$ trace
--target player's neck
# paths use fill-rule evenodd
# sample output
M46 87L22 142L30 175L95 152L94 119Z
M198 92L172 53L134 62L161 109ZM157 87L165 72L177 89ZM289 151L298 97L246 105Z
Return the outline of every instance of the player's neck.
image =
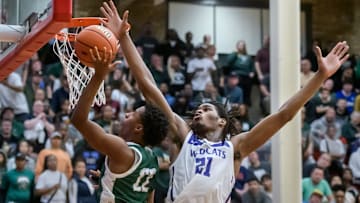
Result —
M222 140L221 136L221 132L215 131L210 132L198 133L198 136L201 138L205 138L210 141L213 142L217 142Z

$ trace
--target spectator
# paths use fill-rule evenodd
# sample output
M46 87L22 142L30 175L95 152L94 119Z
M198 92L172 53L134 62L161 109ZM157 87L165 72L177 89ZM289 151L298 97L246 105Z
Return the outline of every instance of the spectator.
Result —
M62 122L63 123L69 124L70 122L70 101L67 99L66 99L62 101L61 105L61 109L55 116L53 120L54 120L54 122L55 126L59 126Z
M260 107L264 115L269 115L270 113L270 99L271 95L270 90L270 75L265 75L261 81L260 79L260 86L259 84L260 92Z
M264 190L268 196L272 199L272 180L270 175L268 174L266 174L262 176L261 179L261 185L263 186Z
M49 135L54 131L55 127L49 120L47 116L44 111L44 103L41 101L35 101L33 105L33 112L29 119L27 119L24 123L25 128L24 135L25 139L31 142L36 144L35 147L34 151L37 152L44 148L45 142L47 138L47 135Z
M37 163L36 161L35 174L38 179L39 176L46 168L43 167L46 166L45 160L46 161L45 157L46 157L51 154L55 156L57 161L57 169L62 173L66 174L67 178L70 179L72 175L73 170L69 154L61 148L62 144L62 134L56 131L52 133L50 137L51 141L51 148L41 150L38 156Z
M300 82L300 86L302 87L313 77L315 73L312 71L311 64L310 60L305 58L301 60L301 67Z
M166 69L163 64L164 64L161 56L157 54L153 54L152 56L151 54L151 62L149 68L152 74L157 85L158 87L162 83L170 84L170 78Z
M318 190L327 197L327 201L330 202L333 200L332 192L328 183L324 178L324 172L322 168L316 167L312 170L311 175L311 177L305 178L302 181L303 200L307 202L315 189L317 189Z
M136 42L136 45L141 47L143 51L143 58L146 63L149 64L150 62L151 55L156 51L156 47L157 47L159 43L157 39L153 36L152 24L151 22L147 22L143 27L143 32L142 34Z
M324 197L322 192L317 189L315 189L312 193L309 199L309 201L303 201L303 203L322 203L322 201L323 197Z
M20 122L15 119L14 109L13 109L10 107L6 107L2 109L0 116L0 120L10 120L12 123L12 130L11 134L15 136L15 137L19 139L23 137L24 129L24 124Z
M244 104L240 104L239 106L238 104L238 113L235 117L241 122L242 126L242 132L246 132L250 130L254 125L254 124L249 118L249 110L248 106Z
M95 189L92 183L88 177L86 177L86 166L84 160L79 159L75 161L74 168L74 174L72 178L69 183L69 192L68 190L69 198L69 203L96 203L95 190Z
M247 180L250 180L250 178L255 177L253 173L245 167L244 166L240 166L239 172L236 174L234 187L231 194L231 201L232 203L236 203L241 202L241 197L248 189Z
M7 157L5 153L1 150L0 151L0 186L2 182L2 178L3 176L7 171ZM1 203L1 199L0 197L0 201Z
M96 170L102 167L104 158L104 156L90 146L87 141L83 139L78 142L75 147L75 154L74 158L75 160L80 159L84 159L84 160L86 164L86 169L89 170Z
M352 170L349 168L344 168L342 176L343 184L346 188L346 199L352 199L352 197L356 198L358 194L359 196L359 192L357 188L353 183L357 181L354 181Z
M216 68L214 63L209 58L205 57L205 49L202 47L196 47L195 49L196 53L196 57L190 60L187 68L188 80L191 81L192 86L194 93L196 96L199 92L203 92L205 89L206 84L214 82L213 81L212 77L213 78L216 71Z
M336 92L335 95L337 100L340 99L345 99L347 102L347 111L350 113L352 113L354 108L356 94L353 89L353 83L349 81L344 81L342 85L342 89Z
M17 153L20 153L26 156L26 161L25 168L31 171L34 171L35 167L35 159L30 156L29 155L29 145L27 141L25 140L21 140L18 142L16 154ZM9 171L16 168L16 156L12 156L14 157L9 158L7 164L7 170Z
M19 75L15 72L12 72L8 77L1 81L0 86L0 106L5 107L10 107L14 109L15 115L15 119L19 121L19 122L23 122L27 117L29 113L29 109L25 95L23 92L24 86Z
M105 89L104 91L106 100L106 104L104 105L110 105L112 108L113 113L114 111L114 119L119 119L120 107L121 109L120 104L119 102L112 99L111 97L112 89L111 85L105 85ZM101 109L103 105L101 106L99 106L95 104L94 106L95 114L95 119L99 118L101 115ZM119 81L121 79L120 77Z
M176 100L174 106L174 112L182 116L188 115L187 114L187 112L192 110L196 105L194 101L193 100L193 91L191 85L192 84L185 84L184 89L180 91L179 95L176 96Z
M70 158L73 158L75 153L74 150L74 143L75 143L80 139L77 137L71 137L69 134L69 125L65 123L61 123L58 127L58 132L61 134L62 142L61 148L67 152L69 154ZM46 149L50 149L52 144L50 143L53 142L49 138L46 142L45 147Z
M336 103L336 109L335 107L336 113L336 118L337 120L340 124L342 127L350 118L350 114L347 109L346 99L338 99Z
M66 203L66 195L68 187L68 182L67 178L64 173L58 170L57 164L59 163L55 155L47 154L44 160L44 170L38 178L35 189L35 195L40 196L42 202L51 202Z
M171 164L170 157L169 149L171 142L170 138L166 137L161 143L160 146L152 148L154 153L157 157L159 166L159 171L156 177L155 178L156 182L155 193L154 202L157 203L164 203L167 195L169 184L170 179L169 168Z
M345 138L348 145L350 146L351 144L352 143L360 137L360 112L357 112L355 111L351 114L350 121L344 123L341 130L342 137L344 137ZM353 151L357 150L355 149L351 150Z
M266 162L261 162L259 159L258 154L255 150L254 152L250 153L248 157L249 159L250 164L248 168L251 172L253 172L257 179L260 181L262 176L266 174L271 174L271 168L270 164Z
M237 42L236 47L237 51L229 55L227 59L227 67L230 69L229 73L234 73L239 78L238 83L238 84L242 89L244 93L244 102L249 106L251 106L251 99L252 79L255 75L254 72L254 63L250 55L248 55L245 41L241 40Z
M270 71L270 38L269 36L265 36L263 40L263 46L257 53L255 59L255 68L259 82L263 80L265 76L269 75Z
M333 95L332 97L330 90L323 88L319 89L319 93L314 96L306 105L307 111L307 115L306 117L308 122L310 123L317 119L318 119L324 115L329 108L335 108L336 104L336 99Z
M193 34L189 31L185 33L185 52L186 50L185 58L186 56L185 60L185 64L187 64L187 63L194 55L194 44L192 42L193 38Z
M54 92L52 96L51 103L51 107L52 111L56 114L60 112L61 110L61 105L64 100L68 100L69 98L69 86L68 82L67 77L64 73L61 77L61 87Z
M341 129L340 131L341 127L340 125L336 120L336 114L334 108L330 107L326 110L326 111L325 115L318 119L314 120L311 124L310 134L313 140L315 150L319 150L320 141L325 138L326 133L327 129L327 126L331 125L335 126L336 130L336 134L337 133L335 137L338 138L340 137Z
M325 152L329 154L330 155L333 162L340 162L340 166L343 161L343 159L345 155L345 149L343 144L339 138L336 138L337 130L335 126L333 125L328 125L326 133L325 138L320 141L320 152L323 153Z
M335 199L334 203L347 203L345 196L345 192L346 192L345 186L341 185L335 185L332 187L332 191L334 195L334 199ZM354 201L355 200L351 201L354 202Z
M12 123L10 120L4 119L0 121L1 125L0 132L1 132L0 137L0 150L1 150L6 153L6 156L10 156L15 154L16 149L18 140L16 137L12 135Z
M360 149L359 147L356 151L351 154L349 161L349 167L351 170L355 180L358 183L360 183Z
M196 97L195 95L194 102L198 103L196 104L201 104L201 103L214 101L222 103L222 98L219 94L215 86L210 82L206 84L204 91L198 93Z
M16 168L9 171L4 175L1 186L2 190L6 192L6 198L5 202L31 202L33 194L34 184L34 173L30 170L26 169L25 164L26 166L26 155L19 153L16 156Z
M167 62L167 71L169 75L170 79L170 90L171 94L175 95L175 96L179 94L182 89L183 89L186 82L186 75L185 68L181 65L179 56L174 55L170 55Z
M248 191L243 194L241 198L242 202L247 203L271 203L272 201L270 197L261 189L259 181L256 177L254 177L247 180L248 187Z
M114 117L115 117L113 110L112 112L112 107L109 105L103 105L101 109L101 114L100 118L96 119L95 122L98 123L108 134L110 131L110 127Z
M169 89L167 84L165 83L161 83L159 87L159 88L166 100L170 107L173 108L175 103L175 97L174 97L169 93Z
M35 100L35 93L37 90L38 89L45 89L45 85L42 77L43 75L41 70L37 71L36 71L31 75L29 80L24 88L24 93L26 97L28 104L29 109L31 109Z
M224 88L224 94L222 94L230 100L227 101L231 104L243 104L244 98L247 95L243 94L243 89L238 86L239 82L239 77L237 73L233 72L231 72L228 77L227 80L227 82Z
M156 50L159 55L163 56L163 62L166 63L166 60L167 62L169 56L174 55L180 56L181 64L184 64L184 61L186 53L185 43L180 39L176 30L172 29L168 29L166 35L166 37L165 42L159 44L159 45Z
M328 168L330 166L331 162L331 158L329 154L327 153L322 153L316 162L317 163L308 164L304 166L303 167L303 178L310 177L311 173L312 172L314 168L319 168L323 169L324 173L324 176L326 180L330 180L330 176Z

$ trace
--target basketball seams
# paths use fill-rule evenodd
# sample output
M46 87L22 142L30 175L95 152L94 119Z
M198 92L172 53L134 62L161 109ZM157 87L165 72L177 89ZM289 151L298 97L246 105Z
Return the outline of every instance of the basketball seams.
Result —
M101 35L98 37L101 37L105 39L106 39L106 40L112 49L113 52L117 51L116 50L116 46L114 47L112 46L113 44L110 39L106 37L105 33L104 33L100 30L99 30L96 28L91 27L91 28L85 30L90 31L96 33L97 35ZM116 36L112 36L116 39L115 43L116 42L117 45L117 39L114 37ZM109 32L111 32L110 30Z
M111 50L113 54L112 54L111 58L114 59L116 55L118 46L118 41L111 31L110 30L106 30L108 28L102 27L104 30L100 29L95 25L92 26L89 26L83 30L77 35L74 46L76 55L78 56L78 58L83 64L91 67L93 63L89 50L93 48L96 46L101 50L100 54L103 55L101 52L104 51L104 47L107 47L107 54Z

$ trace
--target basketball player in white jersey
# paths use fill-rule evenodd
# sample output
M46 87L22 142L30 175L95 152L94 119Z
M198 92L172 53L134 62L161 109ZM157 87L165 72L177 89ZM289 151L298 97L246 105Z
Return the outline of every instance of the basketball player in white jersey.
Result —
M114 4L111 0L109 3L104 3L101 11L108 20L105 24L117 36L132 73L136 80L140 89L147 100L164 111L170 123L170 134L180 139L182 143L182 147L176 159L171 166L171 180L167 198L168 202L201 203L215 203L228 202L234 182L234 175L239 169L242 159L262 145L269 139L283 126L294 117L297 112L316 92L324 80L336 72L349 56L347 52L350 47L344 42L339 42L326 57L322 57L320 47L316 53L319 66L319 70L309 82L286 102L277 112L267 117L253 127L250 131L233 136L229 139L226 138L228 133L229 122L227 114L223 107L215 103L205 103L198 106L190 126L181 118L173 112L165 100L156 89L154 80L145 64L136 49L128 33L129 27L127 10L123 16L123 21L120 17Z

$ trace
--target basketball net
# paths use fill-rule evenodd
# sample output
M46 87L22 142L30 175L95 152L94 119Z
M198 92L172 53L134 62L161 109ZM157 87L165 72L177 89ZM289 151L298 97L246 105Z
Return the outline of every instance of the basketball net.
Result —
M84 89L90 81L95 72L93 68L81 64L76 55L74 50L73 43L75 40L76 34L80 32L81 28L77 28L74 33L64 32L56 35L53 47L55 53L59 58L65 70L70 91L69 94L70 109L73 109L76 105ZM106 103L106 99L104 91L104 80L98 90L97 94L94 99L92 105L96 104L100 106Z

